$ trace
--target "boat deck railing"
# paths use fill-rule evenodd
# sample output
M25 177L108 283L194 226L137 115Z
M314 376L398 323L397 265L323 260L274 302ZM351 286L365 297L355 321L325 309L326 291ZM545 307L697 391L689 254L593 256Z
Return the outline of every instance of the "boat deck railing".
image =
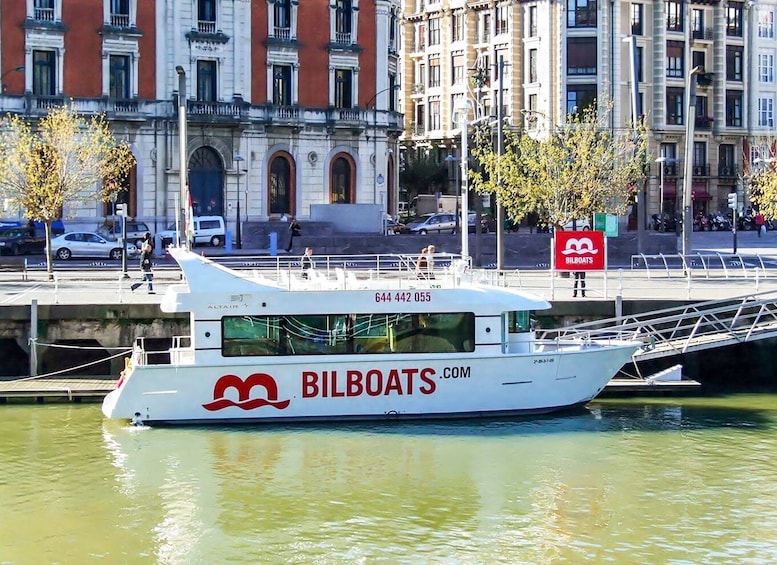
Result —
M475 281L488 283L481 274L475 277L468 261L459 255L447 254L435 254L430 256L426 266L420 266L418 255L390 254L386 255L322 256L314 257L314 268L303 270L298 258L284 257L255 258L250 261L220 259L218 263L234 270L250 280L269 281L289 290L350 290L367 288L375 285L376 281L392 281L397 286L416 287L421 286L442 288L456 286L465 281L471 282Z

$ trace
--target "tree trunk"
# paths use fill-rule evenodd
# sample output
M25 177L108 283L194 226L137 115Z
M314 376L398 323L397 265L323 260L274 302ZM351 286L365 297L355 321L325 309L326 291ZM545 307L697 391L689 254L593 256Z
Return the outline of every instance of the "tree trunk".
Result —
M46 244L45 251L46 255L47 271L47 277L48 281L54 281L53 268L53 261L51 249L52 220L47 220L44 222L45 228L45 234Z

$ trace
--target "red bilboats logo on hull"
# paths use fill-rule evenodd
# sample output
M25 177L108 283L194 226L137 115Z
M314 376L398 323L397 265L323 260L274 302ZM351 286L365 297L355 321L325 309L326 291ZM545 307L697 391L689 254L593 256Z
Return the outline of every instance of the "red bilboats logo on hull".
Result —
M278 390L277 383L270 375L262 373L254 373L244 380L235 375L225 375L218 379L214 387L213 402L201 405L207 410L216 411L230 407L236 407L246 411L265 406L271 406L282 411L289 406L290 400L278 401ZM252 389L257 386L264 388L266 393L266 398L251 398ZM238 390L238 403L224 396L226 391L231 388Z

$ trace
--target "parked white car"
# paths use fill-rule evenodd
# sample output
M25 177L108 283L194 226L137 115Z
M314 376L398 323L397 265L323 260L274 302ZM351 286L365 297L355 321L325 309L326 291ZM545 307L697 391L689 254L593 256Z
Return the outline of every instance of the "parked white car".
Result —
M96 233L90 232L69 232L51 239L51 247L53 256L61 260L68 260L72 257L81 257L106 258L120 260L123 253L122 242L104 237ZM134 244L127 242L127 257L133 257L138 255L138 249Z
M194 244L209 244L215 247L224 245L226 232L224 220L221 216L198 216L193 218L194 226ZM161 239L163 248L176 241L176 224L171 224L168 229L159 232ZM181 226L181 230L185 230L185 226ZM186 238L182 233L182 239Z
M576 225L576 231L587 231L592 229L590 222L586 219L576 219L574 221ZM573 221L569 221L568 223L564 225L561 229L565 231L573 231Z

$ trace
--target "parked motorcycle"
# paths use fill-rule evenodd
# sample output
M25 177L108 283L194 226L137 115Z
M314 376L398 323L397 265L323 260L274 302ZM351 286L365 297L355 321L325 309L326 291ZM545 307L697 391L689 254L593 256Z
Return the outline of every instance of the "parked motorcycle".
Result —
M695 216L693 223L693 231L707 231L709 228L709 218L705 215L700 212Z
M731 231L731 224L729 220L725 215L720 212L710 215L708 219L708 226L711 231Z

